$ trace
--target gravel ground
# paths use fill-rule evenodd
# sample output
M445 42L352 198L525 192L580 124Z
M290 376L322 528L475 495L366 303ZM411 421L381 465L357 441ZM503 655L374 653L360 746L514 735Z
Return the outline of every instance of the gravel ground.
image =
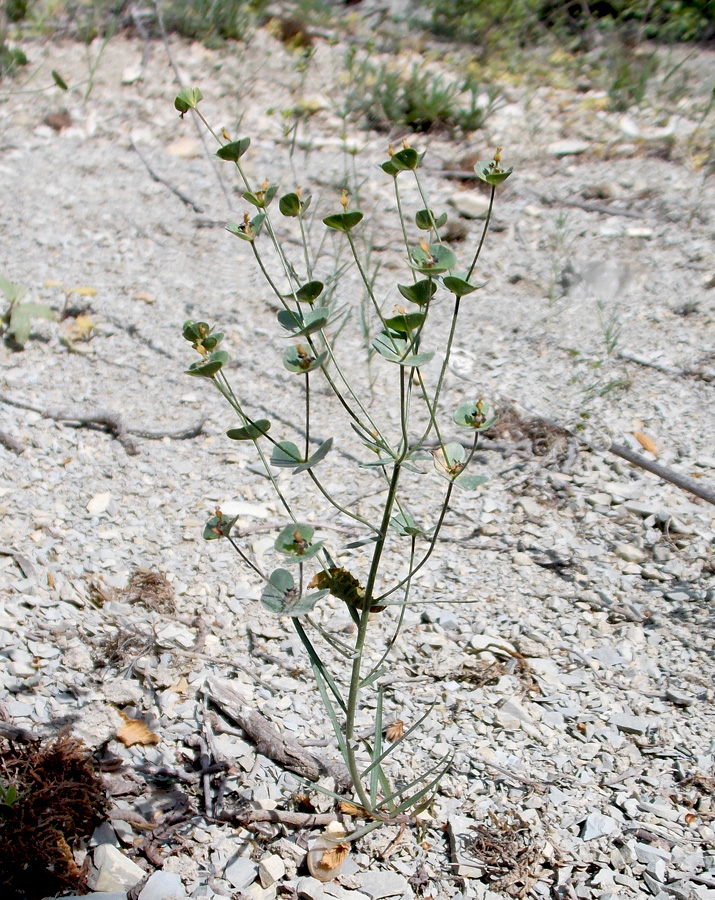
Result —
M8 439L0 448L0 714L5 721L48 736L66 725L102 758L114 812L82 853L94 854L90 886L117 899L152 872L139 898L344 898L533 896L715 900L713 649L713 506L607 451L614 440L711 489L715 479L713 405L715 309L714 183L696 152L699 92L680 100L669 116L655 101L626 115L610 112L597 92L504 85L502 106L470 140L415 136L434 208L450 208L456 252L469 259L483 224L458 212L485 206L473 183L449 177L470 154L488 159L498 144L515 173L500 193L479 274L489 284L464 307L444 407L483 393L500 409L501 423L476 456L490 482L477 493L457 496L436 551L419 575L385 683L385 718L412 724L430 702L433 712L397 755L392 774L406 781L452 751L455 759L430 806L403 831L393 824L357 843L337 880L322 885L306 874L305 850L320 828L245 818L260 811L332 813L333 801L257 751L226 705L225 693L328 761L339 754L290 620L270 617L257 601L262 586L225 542L203 543L202 526L217 506L238 517L244 543L269 568L281 509L246 447L224 438L230 419L220 397L182 373L192 358L180 328L188 316L221 324L231 356L229 374L249 408L272 418L282 437L296 439L298 395L281 364L273 301L247 249L219 227L244 213L225 166L224 191L189 117L180 122L172 103L178 87L166 47L118 37L107 44L86 99L84 47L58 42L26 46L40 86L56 68L71 85L70 93L0 94L0 242L3 276L28 287L28 298L69 313L62 322L39 321L23 352L0 346L0 432ZM312 188L321 215L337 210L346 167L358 169L378 292L392 309L395 281L407 277L390 186L378 167L390 138L349 125L343 140L339 73L346 45L317 41L308 71L264 28L247 48L221 52L173 41L170 53L186 84L201 85L208 121L253 138L246 165L250 178ZM375 515L377 476L354 466L356 448L328 394L317 391L312 435L336 440L324 474L331 491L365 515ZM348 520L302 507L342 563L364 575L368 556L343 545L359 536ZM387 374L377 361L364 394L380 421L396 425ZM414 515L429 526L442 489L431 475L413 496ZM337 345L357 371L366 354L354 315ZM299 127L292 157L282 111L302 102L316 111ZM327 598L315 616L338 631L351 623L340 603ZM711 90L713 55L703 51L690 63L698 90ZM88 420L109 409L136 433L122 439ZM396 617L389 607L374 623L374 660ZM359 305L358 278L349 272L337 302ZM304 484L282 472L282 489L298 502L306 498ZM434 310L436 347L450 323L445 304ZM188 439L143 436L186 430L203 420L200 433ZM148 726L135 744L126 735L127 716ZM193 208L150 175L146 166L192 200ZM396 544L386 557L399 573L405 562ZM407 185L402 200L413 211L423 204Z

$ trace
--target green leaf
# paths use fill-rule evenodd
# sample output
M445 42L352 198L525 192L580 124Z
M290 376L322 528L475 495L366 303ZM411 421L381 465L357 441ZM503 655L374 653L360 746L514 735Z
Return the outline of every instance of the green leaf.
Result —
M434 295L437 289L437 283L431 279L423 279L411 285L404 285L398 284L398 289L403 297L421 306L426 304Z
M175 99L174 104L175 108L179 111L182 117L190 109L195 109L203 96L199 88L186 88L179 92Z
M223 351L216 351L210 355L209 360L194 362L186 372L186 374L212 378L223 366L228 360L229 356L227 352Z
M415 220L417 227L423 230L429 230L432 228L440 228L447 222L448 218L447 213L443 213L438 217L435 216L432 210L422 209L416 213Z
M240 225L236 223L228 223L225 227L227 231L244 240L252 242L259 233L265 218L265 213L260 213L251 219L248 224L244 223Z
M422 366L429 362L434 356L434 352L425 352L407 356L399 360L400 365L415 368Z
M269 581L264 590L261 597L261 604L271 612L279 615L300 616L312 611L318 599L327 594L326 590L316 592L301 598L291 573L285 569L277 569L270 576Z
M423 533L421 529L416 524L413 518L408 513L398 513L396 516L392 517L389 524L400 536L417 536Z
M323 219L324 224L331 229L348 232L363 220L363 213L359 211L354 211L329 216Z
M296 217L300 214L302 206L300 198L297 193L292 192L282 196L279 201L279 210L281 214L287 217Z
M249 147L251 142L250 137L245 137L224 145L217 150L216 155L223 160L236 162L245 154Z
M407 341L402 337L392 335L383 331L375 337L372 343L372 347L382 356L390 362L399 363L407 347Z
M496 186L506 180L513 171L513 166L506 170L501 169L500 164L494 160L479 161L475 166L474 170L479 179Z
M301 462L294 470L294 474L310 469L323 459L324 459L333 446L333 438L331 437L324 441L310 457L305 462Z
M458 297L464 296L476 290L484 285L474 284L458 276L446 276L441 280L445 288Z
M17 304L12 307L10 317L10 321L7 330L11 337L18 346L24 347L29 338L32 328L31 319L23 305Z
M238 517L230 517L223 514L210 517L204 528L203 535L203 540L215 540L224 537L228 537L229 534Z
M429 275L434 275L443 273L453 268L457 263L457 259L455 255L449 248L442 244L430 244L428 253L420 247L412 251L410 263L411 267L422 274Z
M294 298L300 302L307 302L312 303L322 292L324 288L324 284L319 281L310 281L299 288L296 292L285 294L285 298Z
M22 304L21 308L32 318L40 318L51 321L57 321L57 313L47 305L29 302Z
M290 310L282 310L277 313L277 318L281 326L296 336L307 336L320 330L326 326L328 322L330 312L329 308L319 307L310 310L304 314L294 312Z
M461 474L454 481L456 486L468 492L474 490L481 485L488 481L488 477L479 475L475 475Z
M278 190L278 185L272 185L265 190L261 190L256 192L244 192L242 196L245 199L253 205L260 209L264 209L268 207Z
M489 404L480 398L478 401L467 401L460 404L455 413L453 419L456 424L465 427L478 431L486 431L497 421L497 417L492 411Z
M51 72L52 77L54 82L61 90L66 92L68 90L68 86L66 82L62 77L54 68Z
M201 345L209 352L215 349L224 338L224 334L220 332L208 334L203 340Z
M11 283L2 276L0 276L0 289L5 296L8 302L12 305L20 301L24 296L27 290L25 286L19 284Z
M390 330L403 334L409 334L420 327L424 321L425 315L423 312L413 312L411 313L401 314L397 316L387 319L385 323Z
M297 446L292 441L284 441L279 443L274 447L270 462L272 466L287 468L294 468L304 460Z
M384 172L393 177L395 177L398 175L400 170L393 164L391 158L381 164L380 168L381 167Z
M266 419L259 419L242 427L231 429L226 432L227 436L232 440L242 441L247 440L255 440L263 435L267 434L271 427L271 422Z
M328 356L328 351L323 351L315 358L311 353L309 348L306 348L300 345L290 347L283 353L283 362L286 369L291 372L303 374L319 368L324 364Z
M208 324L204 322L196 322L192 320L188 320L183 323L182 332L184 339L193 344L201 343L204 337L210 333L210 328Z
M26 55L22 49L18 47L11 48L9 52L11 56L14 63L20 66L28 64L28 59Z
M418 152L412 148L405 148L393 154L390 160L392 164L398 171L407 170L413 170L417 168L420 162L420 156Z
M323 541L310 543L314 533L314 529L311 525L291 523L282 529L275 541L275 549L291 558L291 562L303 562L317 555L323 547Z
M451 442L445 445L444 450L440 448L434 452L434 463L435 467L441 474L445 475L451 480L461 473L466 454L465 448L457 442Z

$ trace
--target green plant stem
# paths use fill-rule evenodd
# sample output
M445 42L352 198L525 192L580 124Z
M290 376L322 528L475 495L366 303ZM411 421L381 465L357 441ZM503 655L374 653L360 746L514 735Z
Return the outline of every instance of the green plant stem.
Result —
M496 185L492 184L491 187L490 200L486 219L479 244L467 274L466 280L469 281L480 255L489 226L492 212L496 189Z
M309 476L317 488L334 508L350 518L361 523L368 528L376 532L379 530L371 523L356 513L341 505L327 490L315 474L312 468L307 470Z
M255 564L253 562L237 543L233 537L229 534L227 537L229 541L238 554L250 568L260 576L264 581L268 582L268 576Z
M355 244L351 232L347 231L346 233L350 247L360 275L364 285L371 300L384 329L385 333L389 338L396 353L398 348L395 344L385 319L375 297L372 287L365 273L359 258Z
M372 808L369 797L360 780L359 768L355 754L355 719L359 698L361 665L371 608L373 604L372 597L382 554L384 547L401 471L401 464L398 460L394 466L382 517L381 525L374 551L365 590L358 631L355 642L355 658L352 665L345 726L345 740L347 751L346 763L354 783L355 789L361 803L369 813Z
M310 376L308 371L305 374L305 459L309 459L310 420Z
M417 173L417 169L413 169L413 173L424 207L427 211L433 226L433 230L437 240L440 245L443 243L436 226L435 221L429 206L428 201L423 189L421 182Z
M379 605L388 597L397 590L408 582L426 563L430 557L434 549L446 514L448 510L452 492L454 486L454 482L450 481L442 507L439 518L425 555L419 563L410 571L406 577L401 580L390 589L374 599L374 604Z
M408 258L410 257L410 248L408 236L406 230L405 221L399 189L397 176L393 176L394 187L400 223L404 242ZM413 278L413 282L417 282L417 274L414 269L411 268Z

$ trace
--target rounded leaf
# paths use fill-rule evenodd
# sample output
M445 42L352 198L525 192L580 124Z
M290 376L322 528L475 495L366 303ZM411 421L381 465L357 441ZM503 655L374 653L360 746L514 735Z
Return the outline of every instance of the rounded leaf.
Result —
M403 297L421 306L426 304L434 295L437 289L437 283L431 279L423 279L411 285L404 285L398 284L398 289Z
M294 474L310 469L327 456L333 445L333 438L331 437L321 443L315 452L304 462L295 467Z
M321 352L317 357L313 356L309 348L302 345L288 347L283 356L283 362L286 369L291 372L302 374L312 371L321 367L325 362L328 356L328 351Z
M387 319L385 323L391 330L403 334L409 334L420 327L424 321L425 315L422 311L402 314Z
M416 213L415 220L417 227L423 230L429 230L433 228L440 228L447 222L448 218L447 213L443 213L438 217L435 216L432 210L422 209Z
M220 514L209 518L204 528L203 535L203 540L213 540L228 536L232 528L238 517L230 517L224 514Z
M442 474L452 479L461 473L466 455L465 448L457 442L450 442L443 447L445 449L439 448L433 452L435 468Z
M353 211L332 215L323 219L324 224L331 229L348 232L362 221L363 217L363 213L359 211Z
M277 569L271 575L261 597L261 603L268 610L279 615L300 616L309 612L314 608L316 601L326 594L327 590L318 591L304 597L301 597L290 572L284 569Z
M180 112L182 116L190 109L195 109L200 101L203 97L202 93L199 88L186 88L179 92L175 99L174 104L175 108Z
M420 154L412 148L405 148L395 153L394 153L390 160L395 169L399 171L406 170L413 170L417 168L421 160Z
M250 137L245 137L221 146L216 154L219 158L223 160L236 162L245 154L249 147L251 141Z
M474 490L489 480L486 476L462 474L457 477L454 481L456 486L468 492Z
M304 461L298 447L292 442L288 441L284 441L279 443L274 447L270 461L271 465L278 467L289 468L293 468Z
M506 170L501 169L500 164L493 160L481 161L475 165L474 170L479 179L493 185L498 185L507 179L513 171L513 166Z
M288 293L282 296L294 299L300 302L307 302L312 303L322 292L324 288L324 284L319 281L311 281L300 287L297 291Z
M455 276L446 276L441 280L445 288L458 297L464 296L478 289L481 285L474 284L465 279Z
M422 274L429 275L441 274L453 268L458 263L455 255L449 248L442 244L431 244L426 251L421 246L412 251L410 263L411 267Z
M327 308L319 307L310 310L304 314L295 312L291 310L282 310L277 313L277 318L281 326L296 336L307 336L320 330L326 326L328 322L330 310Z
M493 425L496 421L497 417L492 411L489 404L481 398L475 401L467 401L460 404L455 413L453 419L456 424L465 427L478 431L485 431Z
M291 523L282 529L275 541L275 549L291 558L291 562L303 562L313 557L319 553L323 545L322 541L310 543L315 530L311 525Z
M224 351L216 351L209 356L208 360L203 361L199 361L191 365L185 374L213 378L229 359L228 353Z
M281 214L287 217L297 217L301 211L301 200L297 193L292 192L282 196L279 201L279 210Z
M259 419L242 427L231 429L226 432L227 436L232 440L242 441L245 440L255 440L269 431L272 423L266 419Z

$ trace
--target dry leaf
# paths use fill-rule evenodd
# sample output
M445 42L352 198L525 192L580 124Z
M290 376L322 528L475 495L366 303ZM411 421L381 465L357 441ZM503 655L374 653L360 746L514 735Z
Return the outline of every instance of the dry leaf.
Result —
M132 719L120 711L118 711L125 723L119 728L116 734L116 738L126 746L131 746L135 744L150 745L157 744L160 740L159 736L150 730L143 721Z
M386 727L385 735L388 741L393 742L404 736L405 725L402 720L398 719Z
M645 450L658 457L658 450L656 445L652 438L641 432L634 432L634 436Z
M344 814L353 817L365 817L366 813L364 809L348 801L341 801L339 805L340 811Z
M349 845L346 843L340 843L329 849L327 849L321 858L320 865L327 870L332 870L341 865L347 857L349 852Z

